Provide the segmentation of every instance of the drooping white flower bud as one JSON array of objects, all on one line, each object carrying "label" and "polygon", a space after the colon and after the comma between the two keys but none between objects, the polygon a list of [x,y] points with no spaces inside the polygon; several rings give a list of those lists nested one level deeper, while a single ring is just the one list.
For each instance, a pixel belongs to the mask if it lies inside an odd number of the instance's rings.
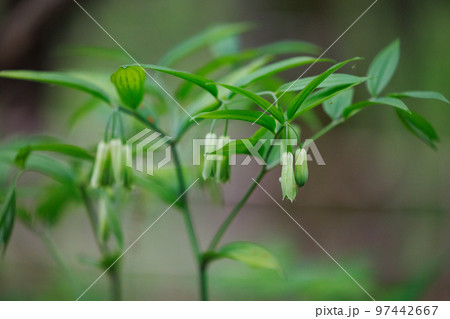
[{"label": "drooping white flower bud", "polygon": [[111,158],[111,164],[115,183],[118,185],[123,185],[124,181],[125,167],[125,147],[120,139],[112,139],[109,143]]},{"label": "drooping white flower bud", "polygon": [[216,164],[215,155],[208,155],[208,153],[214,152],[217,148],[217,138],[216,134],[212,133],[208,133],[205,138],[205,157],[203,167],[202,176],[205,181],[209,178],[213,178],[215,176]]},{"label": "drooping white flower bud", "polygon": [[100,141],[97,147],[97,152],[93,172],[91,178],[91,186],[96,189],[102,185],[105,174],[108,169],[109,149],[109,145],[103,141]]},{"label": "drooping white flower bud", "polygon": [[293,154],[289,152],[284,152],[281,159],[282,169],[281,176],[279,180],[280,181],[283,195],[283,199],[288,198],[291,202],[295,199],[297,192],[296,184],[294,174],[294,163]]},{"label": "drooping white flower bud", "polygon": [[[221,151],[220,154],[217,154],[216,170],[215,177],[217,183],[224,183],[228,181],[230,177],[229,153],[228,151],[227,151]],[[230,140],[229,136],[221,136],[218,140],[217,146],[217,150],[219,150],[230,142]]]},{"label": "drooping white flower bud", "polygon": [[128,167],[127,160],[128,157],[132,152],[131,146],[129,144],[125,144],[122,149],[123,153],[123,158],[125,162],[124,165],[125,165],[124,170],[124,187],[131,189],[132,184],[133,180],[133,171]]},{"label": "drooping white flower bud", "polygon": [[300,187],[304,186],[308,178],[308,177],[307,154],[305,149],[297,149],[295,155],[295,180],[298,186]]}]

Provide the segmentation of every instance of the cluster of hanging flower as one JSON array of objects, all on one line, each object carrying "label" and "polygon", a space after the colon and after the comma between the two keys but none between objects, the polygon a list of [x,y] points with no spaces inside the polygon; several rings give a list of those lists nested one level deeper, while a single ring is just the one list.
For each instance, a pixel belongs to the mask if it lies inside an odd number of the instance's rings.
[{"label": "cluster of hanging flower", "polygon": [[[303,149],[296,149],[295,156],[290,152],[285,152],[282,154],[281,161],[282,169],[281,176],[279,180],[280,181],[283,195],[283,199],[287,198],[292,201],[294,200],[297,194],[297,185],[300,189],[300,187],[304,186],[308,178],[307,155],[306,151]],[[294,161],[294,156],[295,158],[295,164]]]},{"label": "cluster of hanging flower", "polygon": [[95,161],[90,182],[90,186],[98,191],[98,196],[97,235],[100,242],[106,243],[112,232],[116,223],[112,201],[115,195],[113,188],[118,187],[130,188],[131,184],[132,174],[126,165],[127,157],[131,157],[131,148],[127,145],[123,143],[121,139],[117,138],[113,138],[107,141],[101,141],[98,143]]},{"label": "cluster of hanging flower", "polygon": [[230,142],[229,136],[220,136],[218,139],[215,133],[208,133],[205,138],[205,157],[203,169],[202,176],[204,180],[210,179],[214,179],[218,183],[224,183],[228,181],[230,177],[230,173],[229,156],[228,152],[221,152],[214,154],[209,154],[219,150]]},{"label": "cluster of hanging flower", "polygon": [[102,141],[98,143],[95,162],[91,178],[91,187],[95,188],[121,186],[129,187],[130,183],[130,178],[131,176],[126,166],[126,159],[127,155],[130,151],[129,146],[123,143],[121,139],[114,138],[106,142]]}]

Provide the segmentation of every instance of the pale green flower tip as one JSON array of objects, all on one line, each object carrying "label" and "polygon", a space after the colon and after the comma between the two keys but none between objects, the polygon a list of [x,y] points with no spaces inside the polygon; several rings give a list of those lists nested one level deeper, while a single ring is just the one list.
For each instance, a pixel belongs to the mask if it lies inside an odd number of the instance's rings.
[{"label": "pale green flower tip", "polygon": [[307,156],[306,150],[302,149],[297,149],[295,155],[295,180],[298,186],[300,187],[304,186],[307,181],[308,177],[308,173]]},{"label": "pale green flower tip", "polygon": [[292,202],[295,198],[297,194],[297,190],[296,185],[294,174],[294,161],[293,154],[289,152],[284,152],[281,159],[282,169],[280,180],[283,195],[283,199],[288,198]]},{"label": "pale green flower tip", "polygon": [[[215,179],[217,183],[223,183],[227,182],[230,178],[230,172],[229,157],[227,152],[227,154],[223,154],[223,152],[219,152],[221,153],[217,155],[216,164],[216,168]],[[218,139],[217,146],[217,150],[219,150],[230,142],[230,137],[228,136],[222,136]]]},{"label": "pale green flower tip", "polygon": [[111,156],[111,162],[113,173],[114,179],[117,184],[122,185],[124,181],[124,177],[125,171],[124,145],[120,139],[112,139],[109,143],[110,150]]},{"label": "pale green flower tip", "polygon": [[215,159],[212,158],[213,156],[207,154],[215,151],[217,146],[218,141],[217,138],[216,134],[212,133],[208,133],[205,138],[205,156],[202,173],[202,178],[205,180],[215,177],[216,163]]},{"label": "pale green flower tip", "polygon": [[209,160],[205,159],[205,160],[202,172],[202,178],[205,180],[209,179],[213,177],[214,177],[215,167],[215,163],[213,160]]}]

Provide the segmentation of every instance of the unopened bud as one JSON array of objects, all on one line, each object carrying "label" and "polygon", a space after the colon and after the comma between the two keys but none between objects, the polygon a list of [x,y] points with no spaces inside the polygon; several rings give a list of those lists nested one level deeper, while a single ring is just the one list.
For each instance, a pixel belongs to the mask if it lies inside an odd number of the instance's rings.
[{"label": "unopened bud", "polygon": [[305,150],[306,149],[297,149],[295,155],[295,180],[298,186],[300,187],[304,186],[308,178],[308,177],[307,154]]},{"label": "unopened bud", "polygon": [[208,153],[214,152],[216,150],[217,144],[217,138],[216,134],[212,133],[208,133],[205,138],[205,157],[203,167],[202,176],[205,181],[209,178],[213,178],[215,175],[216,163],[215,159],[215,155],[209,155]]},{"label": "unopened bud", "polygon": [[[218,183],[224,183],[228,181],[230,177],[229,152],[229,151],[224,152],[223,149],[217,156],[216,168],[216,172],[215,176],[217,184]],[[217,150],[219,150],[230,142],[230,140],[229,136],[221,136],[218,141],[217,146]]]},{"label": "unopened bud", "polygon": [[111,77],[111,81],[115,86],[118,94],[123,104],[133,109],[135,109],[139,106],[143,99],[144,93],[144,88],[146,77],[144,69],[140,66],[130,66],[126,67],[120,67]]},{"label": "unopened bud", "polygon": [[281,159],[282,169],[281,176],[279,180],[280,181],[283,195],[283,199],[288,198],[291,202],[295,199],[297,192],[296,184],[294,175],[293,154],[289,152],[284,152]]}]

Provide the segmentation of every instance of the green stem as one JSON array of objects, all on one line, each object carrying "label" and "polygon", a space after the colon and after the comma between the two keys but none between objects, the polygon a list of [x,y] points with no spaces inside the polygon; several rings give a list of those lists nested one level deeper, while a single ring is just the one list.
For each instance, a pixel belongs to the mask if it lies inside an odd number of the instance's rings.
[{"label": "green stem", "polygon": [[[209,251],[214,251],[228,228],[241,209],[253,192],[267,171],[267,167],[264,165],[260,172],[242,198],[234,208],[222,224],[217,232],[213,238],[208,248]],[[202,261],[200,269],[200,274],[201,296],[204,301],[208,300],[208,285],[207,268],[210,261],[206,260]],[[267,158],[271,151],[272,147],[271,147],[266,157]]]},{"label": "green stem", "polygon": [[[268,170],[266,164],[261,170],[247,191],[222,224],[208,247],[209,251],[214,251],[228,228],[232,222],[253,192]],[[310,142],[316,140],[325,134],[329,131],[336,126],[340,124],[345,120],[339,119],[330,123],[310,138]],[[202,296],[207,297],[207,277],[206,270],[208,263],[207,259],[203,263],[201,276],[204,282],[204,293],[202,290]],[[267,161],[274,146],[271,146],[264,160]],[[281,132],[283,128],[281,128],[274,138]],[[304,147],[311,143],[304,143]]]},{"label": "green stem", "polygon": [[201,263],[200,270],[200,284],[201,300],[203,301],[207,301],[209,300],[208,293],[208,285],[207,270],[208,264],[206,261],[202,261]]},{"label": "green stem", "polygon": [[243,206],[251,195],[267,171],[265,166],[264,166],[247,191],[231,212],[226,219],[222,224],[211,242],[208,249],[211,251],[215,250],[215,249],[226,231]]},{"label": "green stem", "polygon": [[[167,143],[170,145],[174,161],[179,190],[179,194],[182,195],[180,201],[182,208],[182,213],[184,220],[187,232],[195,257],[199,270],[200,281],[200,285],[202,285],[202,281],[201,276],[202,272],[201,267],[201,255],[199,246],[195,231],[190,213],[186,191],[187,190],[181,163],[180,158],[178,154],[177,147],[177,142],[180,136],[176,139],[172,139]],[[164,132],[155,125],[140,115],[136,112],[126,108],[120,107],[119,106],[118,110],[133,117],[153,130],[160,133],[164,136],[168,136]]]},{"label": "green stem", "polygon": [[[106,244],[102,242],[98,239],[97,232],[97,216],[86,189],[85,186],[80,186],[80,190],[82,197],[89,219],[94,235],[97,244],[101,253],[103,259],[109,257],[110,253]],[[121,291],[120,276],[118,268],[118,265],[115,265],[108,270],[108,275],[110,280],[111,290],[111,299],[117,301],[122,299]]]},{"label": "green stem", "polygon": [[183,196],[179,199],[182,205],[182,212],[185,222],[192,248],[196,256],[198,261],[200,257],[200,252],[197,238],[196,237],[189,208],[187,195],[186,192],[186,186],[182,169],[181,163],[175,143],[171,143],[171,149],[175,165],[177,178],[179,187],[179,194]]},{"label": "green stem", "polygon": [[[267,167],[264,165],[259,174],[255,179],[255,180],[247,191],[221,226],[209,246],[209,250],[214,250],[217,246],[220,240],[226,231],[233,220],[239,212],[250,196],[256,187],[257,185],[263,177],[267,171]],[[310,138],[310,142],[316,140],[325,134],[333,128],[344,121],[340,119],[334,121],[330,123]],[[266,162],[268,158],[272,149],[272,146],[265,158]],[[304,143],[304,147],[310,144],[309,142]],[[281,128],[280,131],[281,132],[283,128]]]},{"label": "green stem", "polygon": [[121,281],[120,279],[119,268],[114,265],[114,266],[109,269],[108,273],[110,280],[111,288],[110,286],[112,300],[117,301],[121,301],[122,299]]},{"label": "green stem", "polygon": [[150,128],[155,131],[163,135],[164,136],[169,136],[164,132],[158,127],[154,124],[149,121],[144,117],[137,113],[137,112],[127,108],[123,107],[118,107],[118,109],[119,111],[124,113],[133,117],[137,120]]},{"label": "green stem", "polygon": [[[273,145],[271,145],[264,159],[265,164],[264,165],[255,179],[247,191],[226,219],[222,224],[217,232],[213,238],[209,246],[209,250],[212,251],[216,248],[219,242],[230,225],[248,199],[251,195],[258,184],[264,176],[267,171],[267,162],[273,149]],[[283,127],[275,134],[274,139],[278,138],[277,137],[283,129]]]},{"label": "green stem", "polygon": [[190,213],[186,191],[186,186],[183,172],[181,163],[176,146],[175,142],[171,142],[171,148],[176,169],[176,173],[178,181],[180,195],[183,194],[181,200],[182,208],[182,213],[184,220],[187,232],[198,268],[199,276],[200,292],[203,301],[206,284],[205,279],[205,272],[203,267],[202,258],[197,237],[195,231]]}]

